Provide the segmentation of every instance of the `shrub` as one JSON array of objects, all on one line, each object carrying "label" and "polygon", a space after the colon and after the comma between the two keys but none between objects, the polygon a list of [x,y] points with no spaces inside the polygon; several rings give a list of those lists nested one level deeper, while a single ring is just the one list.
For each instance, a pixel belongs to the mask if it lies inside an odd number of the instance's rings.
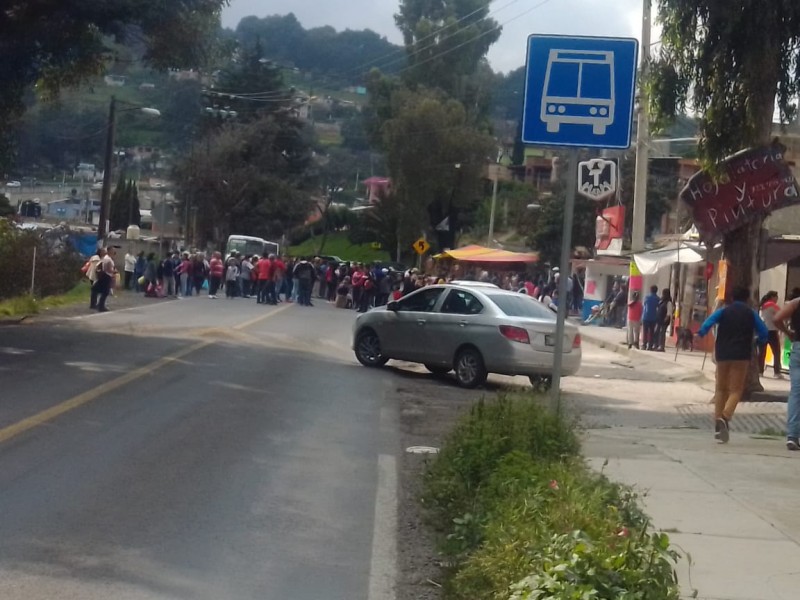
[{"label": "shrub", "polygon": [[439,454],[425,474],[423,503],[429,508],[434,526],[441,528],[449,526],[453,515],[467,515],[481,487],[494,472],[499,461],[508,454],[517,451],[539,460],[550,461],[575,456],[579,450],[579,443],[571,423],[552,413],[539,399],[523,395],[515,396],[505,395],[492,402],[479,401],[448,437]]},{"label": "shrub", "polygon": [[[641,532],[638,536],[625,539],[622,543],[609,546],[594,542],[582,532],[578,531],[569,534],[556,535],[536,556],[539,569],[537,573],[525,578],[513,586],[510,600],[581,600],[585,599],[632,600],[679,600],[679,593],[673,564],[678,555],[669,549],[669,538],[664,534]],[[503,598],[509,597],[504,593]]]},{"label": "shrub", "polygon": [[635,494],[590,470],[578,455],[578,443],[573,424],[547,410],[539,401],[529,396],[503,396],[496,402],[480,402],[458,423],[425,475],[423,501],[441,538],[440,551],[450,560],[444,587],[447,598],[478,600],[506,600],[513,592],[515,600],[581,600],[586,599],[671,600],[679,598],[673,568],[675,558],[666,535],[648,534],[648,518],[638,507]]},{"label": "shrub", "polygon": [[81,277],[80,268],[83,262],[77,253],[69,247],[54,247],[34,232],[15,229],[6,219],[0,219],[0,280],[3,284],[0,288],[0,299],[10,298],[30,294],[31,276],[35,247],[36,251],[36,270],[34,292],[35,297],[43,297],[63,293],[74,287]]}]

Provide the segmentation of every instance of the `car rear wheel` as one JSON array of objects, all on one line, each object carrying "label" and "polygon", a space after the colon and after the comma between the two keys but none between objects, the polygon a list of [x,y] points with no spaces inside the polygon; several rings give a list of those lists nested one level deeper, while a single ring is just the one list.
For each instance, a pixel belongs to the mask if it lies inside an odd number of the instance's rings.
[{"label": "car rear wheel", "polygon": [[488,374],[485,367],[481,354],[475,348],[465,348],[459,352],[456,358],[454,367],[457,381],[461,387],[468,388],[473,388],[477,387],[485,382]]},{"label": "car rear wheel", "polygon": [[376,333],[371,330],[364,330],[358,334],[355,344],[355,352],[357,360],[363,365],[369,367],[379,367],[385,365],[388,360],[382,353],[380,341]]},{"label": "car rear wheel", "polygon": [[549,390],[552,385],[552,376],[548,375],[534,375],[529,377],[530,382],[534,390],[545,391]]},{"label": "car rear wheel", "polygon": [[430,372],[435,375],[444,375],[448,373],[452,370],[452,367],[447,366],[433,365],[429,364],[425,364],[425,368]]}]

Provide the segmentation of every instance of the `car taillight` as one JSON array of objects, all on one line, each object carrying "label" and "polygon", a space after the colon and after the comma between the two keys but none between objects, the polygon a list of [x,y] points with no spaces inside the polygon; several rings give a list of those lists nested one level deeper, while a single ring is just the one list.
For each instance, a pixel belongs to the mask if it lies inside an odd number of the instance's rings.
[{"label": "car taillight", "polygon": [[581,347],[581,337],[580,333],[577,333],[574,338],[573,340],[572,349],[576,349]]},{"label": "car taillight", "polygon": [[499,328],[502,335],[511,341],[526,344],[530,344],[530,338],[527,330],[519,327],[502,325]]}]

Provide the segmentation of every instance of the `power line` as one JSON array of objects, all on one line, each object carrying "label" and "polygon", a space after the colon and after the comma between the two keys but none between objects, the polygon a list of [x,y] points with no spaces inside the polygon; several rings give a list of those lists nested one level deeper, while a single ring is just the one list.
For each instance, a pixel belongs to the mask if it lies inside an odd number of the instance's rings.
[{"label": "power line", "polygon": [[542,1],[526,10],[514,17],[486,31],[481,33],[466,41],[453,47],[443,51],[420,62],[403,68],[398,72],[402,73],[414,68],[432,61],[470,44],[487,35],[499,30],[504,26],[523,17],[533,11],[549,3],[552,0],[542,0]]},{"label": "power line", "polygon": [[[385,64],[383,68],[405,58],[408,54],[406,48],[401,48],[366,62],[350,70],[354,74],[360,74],[365,67],[377,67],[379,63],[385,59],[400,54],[406,55]],[[485,9],[486,7],[482,6],[453,22],[449,23],[425,36],[415,42],[415,46],[434,38],[444,31],[459,24]],[[490,15],[495,14],[518,2],[520,0],[512,0],[496,10],[491,12],[480,20],[486,20]],[[434,43],[429,46],[415,50],[410,53],[412,55],[437,45]],[[459,32],[456,32],[443,38],[438,43],[454,35]]]}]

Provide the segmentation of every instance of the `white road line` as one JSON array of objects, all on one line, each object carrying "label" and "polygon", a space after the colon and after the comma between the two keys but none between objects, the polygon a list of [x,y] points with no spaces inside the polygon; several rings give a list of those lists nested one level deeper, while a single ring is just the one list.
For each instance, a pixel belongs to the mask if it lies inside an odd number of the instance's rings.
[{"label": "white road line", "polygon": [[378,483],[376,495],[371,560],[370,565],[368,600],[396,600],[397,564],[397,472],[396,459],[393,455],[381,454],[378,458]]}]

